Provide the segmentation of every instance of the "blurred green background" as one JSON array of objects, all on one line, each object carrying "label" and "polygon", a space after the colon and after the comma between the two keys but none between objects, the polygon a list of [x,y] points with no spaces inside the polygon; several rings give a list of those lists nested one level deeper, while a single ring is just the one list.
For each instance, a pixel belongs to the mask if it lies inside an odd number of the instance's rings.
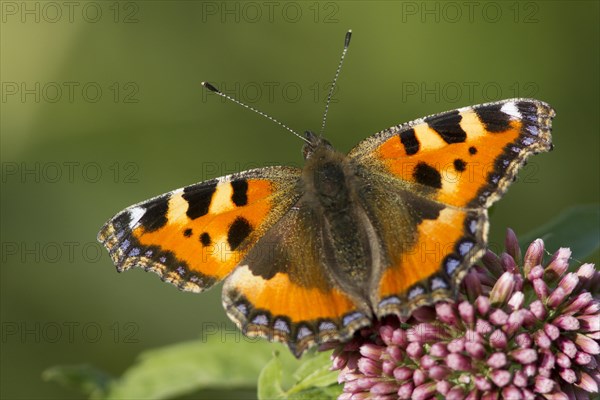
[{"label": "blurred green background", "polygon": [[300,141],[271,122],[203,90],[199,83],[205,79],[300,131],[319,128],[328,84],[337,64],[345,31],[353,28],[353,40],[329,115],[327,135],[337,148],[346,151],[363,138],[381,129],[435,112],[510,97],[534,97],[548,102],[558,110],[554,123],[554,152],[534,157],[505,197],[496,205],[491,220],[491,242],[497,249],[507,226],[524,235],[571,205],[595,202],[599,200],[599,3],[567,1],[513,2],[388,2],[209,2],[196,1],[68,2],[3,1],[1,35],[1,142],[2,174],[1,209],[2,262],[1,271],[1,398],[74,398],[80,395],[41,380],[41,371],[56,364],[90,363],[116,374],[121,373],[142,350],[195,338],[216,326],[233,329],[221,307],[219,287],[201,296],[184,293],[139,270],[118,275],[105,252],[95,243],[96,232],[109,217],[126,206],[178,187],[252,167],[277,164],[301,165]]}]

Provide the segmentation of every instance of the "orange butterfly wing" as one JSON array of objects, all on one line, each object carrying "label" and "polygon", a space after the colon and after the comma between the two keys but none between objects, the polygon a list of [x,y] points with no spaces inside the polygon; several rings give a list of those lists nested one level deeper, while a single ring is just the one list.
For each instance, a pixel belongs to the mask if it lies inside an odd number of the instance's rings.
[{"label": "orange butterfly wing", "polygon": [[264,232],[279,219],[297,198],[293,190],[300,171],[293,168],[271,167],[248,171],[204,182],[173,191],[127,208],[108,221],[98,235],[98,240],[104,244],[119,272],[137,266],[156,273],[164,280],[174,284],[183,290],[197,292],[210,287],[230,274],[246,253]]},{"label": "orange butterfly wing", "polygon": [[[397,197],[404,203],[411,197],[408,214],[415,213],[419,215],[416,224],[389,223],[390,215],[395,206],[394,202],[382,195],[368,201],[363,206],[368,209],[374,201],[380,201],[373,211],[377,221],[382,221],[381,234],[382,240],[388,243],[389,265],[383,270],[372,300],[376,306],[378,315],[394,314],[407,315],[417,306],[453,295],[469,266],[481,256],[487,243],[487,208],[503,194],[529,155],[552,149],[550,129],[554,111],[547,103],[529,99],[512,99],[469,107],[430,116],[387,129],[365,140],[350,152],[349,157],[365,167],[372,175],[372,190],[390,193],[392,199]],[[404,237],[401,244],[393,237]]]},{"label": "orange butterfly wing", "polygon": [[287,343],[293,353],[298,357],[314,343],[323,343],[335,340],[346,340],[359,328],[371,324],[371,310],[363,299],[345,290],[335,282],[322,264],[322,227],[317,216],[300,201],[258,241],[230,277],[226,278],[223,294],[224,307],[232,320],[249,336],[258,336]]}]

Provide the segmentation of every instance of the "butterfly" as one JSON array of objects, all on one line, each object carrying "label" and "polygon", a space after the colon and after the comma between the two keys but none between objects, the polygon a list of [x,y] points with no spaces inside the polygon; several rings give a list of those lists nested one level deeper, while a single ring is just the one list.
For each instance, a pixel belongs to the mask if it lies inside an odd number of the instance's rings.
[{"label": "butterfly", "polygon": [[298,358],[314,344],[348,340],[358,329],[371,325],[375,319],[394,314],[405,319],[416,307],[455,297],[457,288],[471,265],[485,253],[488,233],[488,208],[502,196],[530,155],[551,150],[551,122],[556,112],[547,104],[537,100],[518,98],[467,107],[436,114],[385,129],[367,138],[346,154],[336,151],[327,139],[310,131],[305,132],[304,168],[275,166],[250,170],[198,183],[146,200],[120,212],[106,223],[98,235],[120,273],[135,266],[154,272],[183,291],[201,292],[224,280],[223,305],[229,316],[246,335],[285,343]]}]

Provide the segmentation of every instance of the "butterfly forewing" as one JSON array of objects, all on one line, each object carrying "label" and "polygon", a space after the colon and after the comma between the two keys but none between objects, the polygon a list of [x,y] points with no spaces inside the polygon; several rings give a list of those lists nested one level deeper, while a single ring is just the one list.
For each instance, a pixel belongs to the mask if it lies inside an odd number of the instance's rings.
[{"label": "butterfly forewing", "polygon": [[137,266],[156,273],[164,280],[172,283],[184,290],[200,291],[209,287],[229,275],[250,248],[281,216],[296,199],[293,190],[300,171],[293,168],[272,167],[248,171],[204,182],[179,189],[127,208],[106,223],[97,237],[107,248],[118,270],[122,271]]},{"label": "butterfly forewing", "polygon": [[531,154],[551,150],[550,124],[555,112],[545,103],[530,99],[513,99],[467,107],[426,117],[385,130],[363,141],[350,152],[349,156],[381,173],[392,176],[409,184],[414,192],[442,203],[464,208],[489,207],[506,189],[527,157]]}]

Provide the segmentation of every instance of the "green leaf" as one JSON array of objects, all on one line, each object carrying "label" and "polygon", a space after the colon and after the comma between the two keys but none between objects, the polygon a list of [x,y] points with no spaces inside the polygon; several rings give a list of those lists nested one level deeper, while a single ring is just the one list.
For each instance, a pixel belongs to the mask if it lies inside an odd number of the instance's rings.
[{"label": "green leaf", "polygon": [[260,373],[258,381],[258,400],[277,399],[286,399],[285,393],[282,387],[282,363],[279,357],[279,353],[275,352],[272,359],[267,364]]},{"label": "green leaf", "polygon": [[[310,352],[300,360],[295,359],[288,350],[281,345],[247,339],[234,342],[222,340],[222,335],[218,334],[208,339],[190,341],[143,352],[134,365],[127,369],[120,378],[113,378],[104,372],[87,365],[53,367],[44,372],[44,378],[78,390],[94,399],[129,399],[133,398],[156,399],[166,399],[201,393],[212,393],[211,397],[227,398],[227,394],[236,393],[248,394],[249,389],[255,394],[258,380],[258,398],[263,399],[335,399],[341,392],[341,386],[337,384],[337,371],[330,371],[330,352]],[[278,348],[283,351],[273,354],[273,350]]]},{"label": "green leaf", "polygon": [[332,364],[330,358],[331,352],[322,352],[314,355],[310,355],[299,367],[295,372],[294,376],[299,383],[292,389],[299,390],[304,390],[313,387],[326,387],[337,383],[338,371],[330,371],[331,366]]},{"label": "green leaf", "polygon": [[121,378],[112,383],[106,399],[140,398],[149,399],[162,399],[171,398],[203,389],[228,389],[256,387],[256,381],[262,368],[268,361],[275,345],[265,341],[241,340],[237,342],[224,342],[219,334],[210,339],[186,342],[142,353],[137,363],[126,371]]},{"label": "green leaf", "polygon": [[[300,361],[287,356],[276,355],[264,369],[259,380],[259,387],[258,396],[260,400],[273,399],[335,399],[341,394],[342,388],[337,382],[338,371],[330,371],[331,363],[330,358],[331,352],[324,352],[318,353],[314,351],[305,355]],[[291,384],[285,385],[286,379],[292,378]]]},{"label": "green leaf", "polygon": [[565,210],[549,222],[530,232],[524,235],[520,235],[520,243],[522,248],[526,248],[531,242],[537,238],[543,239],[547,250],[553,252],[561,247],[568,247],[571,249],[573,258],[579,260],[584,260],[588,257],[596,252],[600,247],[600,204],[590,204],[571,207]]},{"label": "green leaf", "polygon": [[75,366],[57,366],[44,371],[43,378],[78,390],[94,399],[130,399],[134,398],[155,399],[168,399],[202,391],[219,391],[232,393],[237,390],[244,392],[251,390],[256,394],[256,382],[261,370],[269,361],[273,349],[282,347],[262,340],[258,341],[237,336],[241,340],[234,342],[221,340],[225,336],[218,334],[209,338],[181,343],[143,352],[134,365],[127,369],[120,378],[112,378],[105,373],[87,365]]},{"label": "green leaf", "polygon": [[288,399],[291,400],[331,400],[337,399],[342,393],[342,386],[337,384],[331,386],[307,389],[300,392],[289,395]]},{"label": "green leaf", "polygon": [[42,374],[42,379],[49,382],[54,382],[66,387],[77,390],[83,393],[93,399],[99,399],[104,397],[110,383],[113,378],[105,372],[90,365],[76,365],[74,366],[57,366],[46,369]]}]

